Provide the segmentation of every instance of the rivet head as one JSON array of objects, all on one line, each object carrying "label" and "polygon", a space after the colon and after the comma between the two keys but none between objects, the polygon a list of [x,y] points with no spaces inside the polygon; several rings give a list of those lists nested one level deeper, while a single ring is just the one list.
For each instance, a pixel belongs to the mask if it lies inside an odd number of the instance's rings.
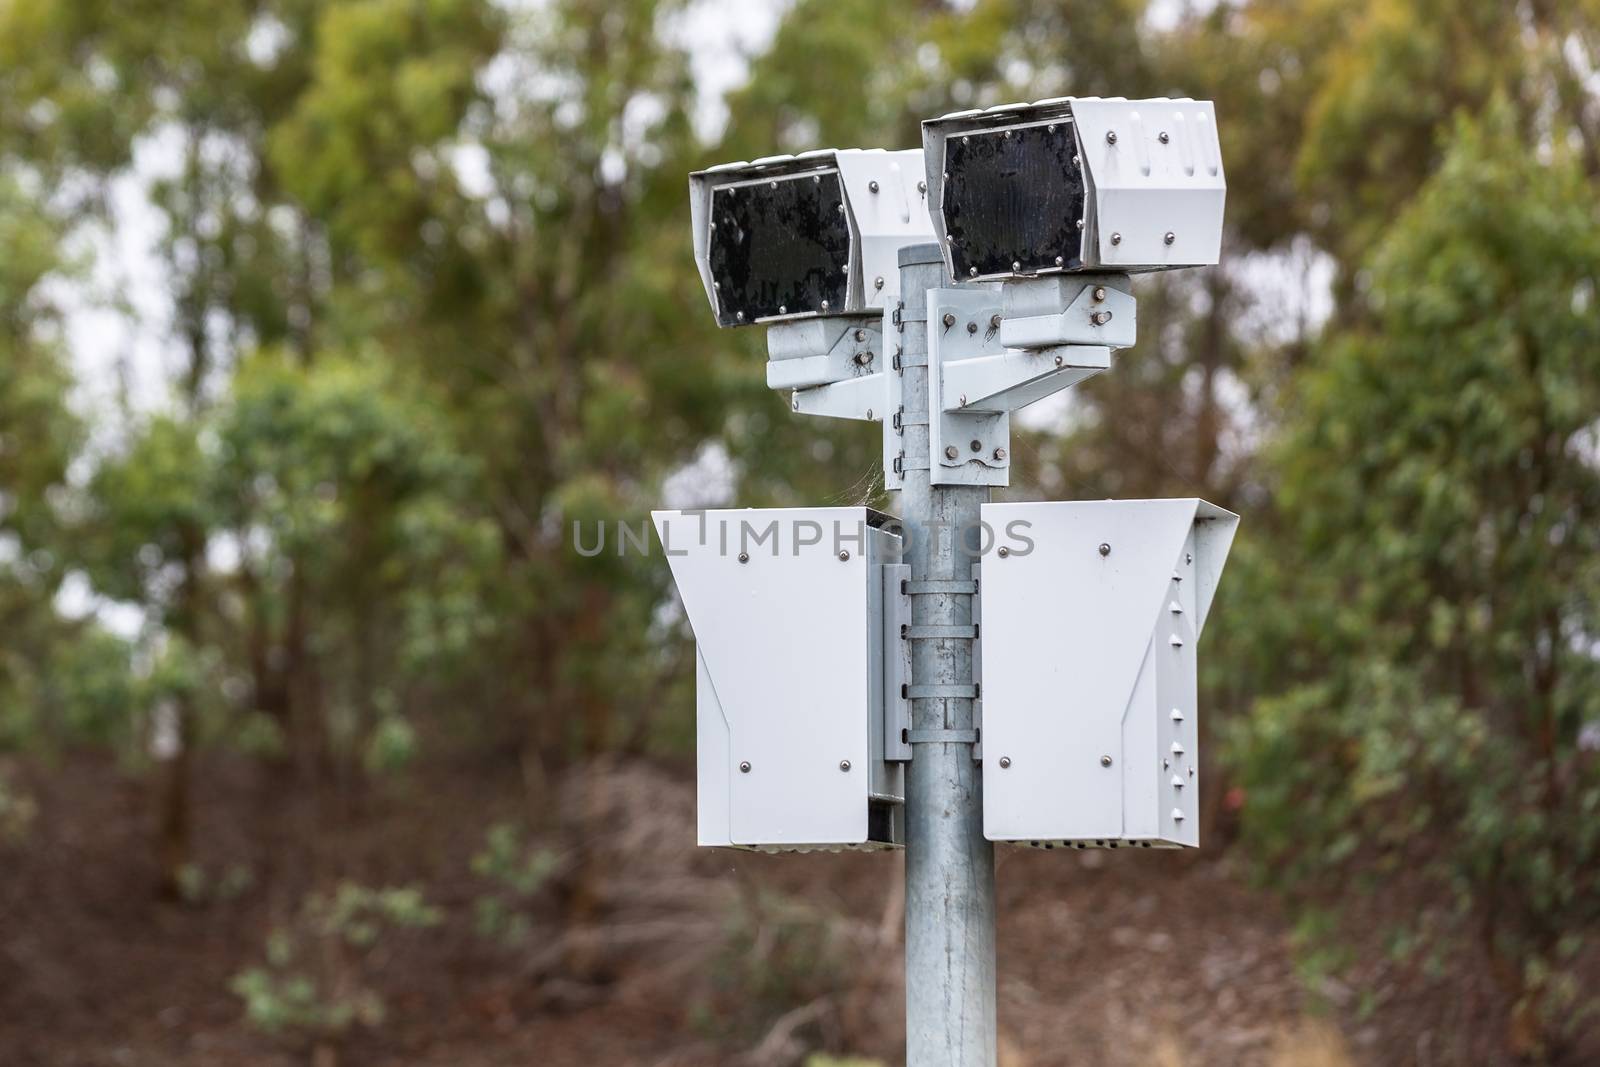
[{"label": "rivet head", "polygon": [[787,310],[786,305],[780,305],[779,310],[779,314],[786,314]]},{"label": "rivet head", "polygon": [[918,192],[924,194],[927,192],[927,185],[925,180],[919,180],[917,183]]},{"label": "rivet head", "polygon": [[1101,543],[1098,547],[1099,554],[1103,557],[1109,556],[1111,549],[1110,543]]},{"label": "rivet head", "polygon": [[822,300],[820,306],[821,310],[825,311],[829,310],[830,306],[830,302],[826,300]]},{"label": "rivet head", "polygon": [[745,319],[745,313],[742,311],[738,311],[736,314],[736,320],[742,323]]},{"label": "rivet head", "polygon": [[741,773],[750,773],[751,769],[751,763],[748,761],[741,761],[739,765],[739,769]]},{"label": "rivet head", "polygon": [[1020,261],[1013,261],[1011,268],[1013,272],[1017,272],[1021,270],[1021,266]]},{"label": "rivet head", "polygon": [[1085,221],[1082,219],[1078,219],[1076,222],[1076,228],[1081,231],[1085,228]]},{"label": "rivet head", "polygon": [[1009,548],[1002,546],[997,551],[998,557],[1005,558],[1009,556]]},{"label": "rivet head", "polygon": [[945,452],[946,458],[950,460],[955,460],[959,454],[955,445],[946,446]]},{"label": "rivet head", "polygon": [[[1054,359],[1055,366],[1059,367],[1064,365],[1064,356],[1057,355]],[[798,402],[795,403],[798,405]]]},{"label": "rivet head", "polygon": [[974,266],[969,268],[969,277],[976,277],[978,274],[978,268]]},{"label": "rivet head", "polygon": [[1012,762],[1010,756],[1001,756],[998,761],[999,766],[1003,769],[1010,767]]},{"label": "rivet head", "polygon": [[1113,144],[1117,143],[1117,136],[1116,131],[1112,130],[1107,132],[1106,137],[1107,144]]},{"label": "rivet head", "polygon": [[1113,763],[1113,759],[1109,754],[1100,756],[1100,763],[1102,767],[1111,767]]},{"label": "rivet head", "polygon": [[838,555],[838,559],[841,561],[848,561],[850,558],[850,552],[847,550],[841,550]]},{"label": "rivet head", "polygon": [[1064,265],[1064,258],[1060,256],[1056,256],[1054,261],[1056,266],[1060,267]]},{"label": "rivet head", "polygon": [[869,191],[873,193],[878,193],[880,189],[879,181],[873,180],[869,182]]},{"label": "rivet head", "polygon": [[839,213],[845,213],[845,206],[842,202],[836,206],[836,211]]},{"label": "rivet head", "polygon": [[774,190],[778,188],[778,181],[774,180],[769,183],[769,187]]},{"label": "rivet head", "polygon": [[1056,129],[1055,124],[1047,124],[1047,133],[1054,133]]},{"label": "rivet head", "polygon": [[851,768],[851,763],[848,759],[839,761],[839,768],[841,772],[848,772]]},{"label": "rivet head", "polygon": [[738,560],[741,564],[748,563],[750,558],[748,552],[741,552],[738,557]]},{"label": "rivet head", "polygon": [[1163,131],[1158,134],[1159,143],[1166,144],[1170,142],[1170,137],[1168,133]]},{"label": "rivet head", "polygon": [[1164,234],[1164,243],[1169,246],[1175,243],[1175,232],[1169,231]]},{"label": "rivet head", "polygon": [[1119,245],[1122,241],[1122,235],[1118,232],[1111,233],[1111,243],[1114,245]]},{"label": "rivet head", "polygon": [[877,291],[883,289],[885,282],[883,276],[879,276],[874,278],[874,287]]}]

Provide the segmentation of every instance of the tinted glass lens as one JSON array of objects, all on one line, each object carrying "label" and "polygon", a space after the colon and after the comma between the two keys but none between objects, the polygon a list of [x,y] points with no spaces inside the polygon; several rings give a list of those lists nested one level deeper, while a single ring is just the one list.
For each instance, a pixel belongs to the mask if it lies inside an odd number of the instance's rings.
[{"label": "tinted glass lens", "polygon": [[843,311],[847,297],[850,239],[837,170],[745,185],[716,188],[712,191],[709,260],[718,295],[719,321],[727,325],[778,315],[825,311]]},{"label": "tinted glass lens", "polygon": [[1081,266],[1081,234],[1077,221],[1084,217],[1084,184],[1080,167],[1074,161],[1076,142],[1070,122],[1059,122],[1004,131],[953,135],[946,141],[943,210],[951,241],[953,265],[958,278],[970,277],[974,266],[980,276],[1014,273],[1013,263],[1020,263],[1020,273]]}]

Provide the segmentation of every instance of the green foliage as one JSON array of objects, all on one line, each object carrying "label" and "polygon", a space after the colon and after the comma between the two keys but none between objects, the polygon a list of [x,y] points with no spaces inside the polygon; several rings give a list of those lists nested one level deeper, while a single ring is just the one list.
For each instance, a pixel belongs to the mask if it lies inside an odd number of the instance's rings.
[{"label": "green foliage", "polygon": [[386,1009],[380,992],[364,983],[363,963],[385,936],[402,930],[431,928],[441,922],[441,911],[426,902],[420,890],[413,888],[371,888],[344,882],[330,895],[309,895],[290,927],[274,931],[267,941],[265,964],[240,972],[229,986],[244,1002],[247,1022],[264,1032],[309,1041],[338,1038],[354,1027],[376,1027],[382,1023]]},{"label": "green foliage", "polygon": [[4,769],[0,767],[0,845],[16,843],[25,840],[37,815],[37,803],[25,792],[10,780]]},{"label": "green foliage", "polygon": [[1559,946],[1600,919],[1600,762],[1580,745],[1579,732],[1599,715],[1600,667],[1587,636],[1600,630],[1600,467],[1591,441],[1600,404],[1600,318],[1593,309],[1600,272],[1600,226],[1592,186],[1569,157],[1541,161],[1525,147],[1510,108],[1498,106],[1481,123],[1461,122],[1442,168],[1393,227],[1369,265],[1372,321],[1328,340],[1301,382],[1293,426],[1273,457],[1282,476],[1278,503],[1291,531],[1294,639],[1317,665],[1281,695],[1260,702],[1236,738],[1237,763],[1248,790],[1247,828],[1304,876],[1352,865],[1392,875],[1420,872],[1443,890],[1450,934],[1482,936],[1484,950],[1503,963],[1511,993],[1557,1035],[1571,1003],[1561,994]]},{"label": "green foliage", "polygon": [[473,857],[471,866],[474,874],[493,883],[494,889],[476,899],[474,906],[475,927],[479,935],[513,945],[522,943],[533,929],[526,908],[560,869],[561,861],[558,854],[546,848],[529,848],[516,824],[501,821],[491,826],[486,834],[484,849]]}]

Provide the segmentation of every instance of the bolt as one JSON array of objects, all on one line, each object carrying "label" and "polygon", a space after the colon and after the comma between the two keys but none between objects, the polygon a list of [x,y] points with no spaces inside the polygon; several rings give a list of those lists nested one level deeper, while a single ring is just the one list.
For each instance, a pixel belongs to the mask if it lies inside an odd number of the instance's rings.
[{"label": "bolt", "polygon": [[943,324],[947,329],[953,326],[957,318],[951,313],[946,313],[942,319]]},{"label": "bolt", "polygon": [[850,557],[850,554],[848,550],[841,550],[838,555],[838,559],[841,561],[848,561]]},{"label": "bolt", "polygon": [[998,762],[1001,769],[1009,768],[1012,762],[1009,756],[1001,756]]},{"label": "bolt", "polygon": [[1104,767],[1110,767],[1113,763],[1113,758],[1108,754],[1100,756],[1100,764]]},{"label": "bolt", "polygon": [[995,449],[993,454],[996,461],[1005,461],[1007,457],[1007,452],[1005,448],[1001,447]]},{"label": "bolt", "polygon": [[750,773],[751,769],[751,763],[748,761],[741,761],[739,765],[739,770],[743,773]]},{"label": "bolt", "polygon": [[945,452],[946,458],[950,460],[954,460],[958,458],[958,450],[954,444],[946,447]]},{"label": "bolt", "polygon": [[1109,556],[1111,549],[1110,543],[1101,543],[1098,547],[1099,554],[1103,557]]},{"label": "bolt", "polygon": [[1001,316],[998,314],[994,314],[989,321],[989,326],[991,330],[998,330],[1001,325]]},{"label": "bolt", "polygon": [[738,557],[738,559],[741,564],[748,563],[750,558],[748,552],[741,552]]},{"label": "bolt", "polygon": [[1097,302],[1102,302],[1106,299],[1107,293],[1106,288],[1098,286],[1093,290],[1093,299]]},{"label": "bolt", "polygon": [[869,191],[875,194],[879,192],[880,188],[879,182],[875,180],[869,181]]},{"label": "bolt", "polygon": [[855,354],[853,358],[855,363],[859,365],[864,366],[868,364],[872,361],[873,355],[869,349]]},{"label": "bolt", "polygon": [[848,772],[851,768],[851,762],[847,759],[845,760],[841,760],[839,764],[839,768],[841,772]]},{"label": "bolt", "polygon": [[1121,232],[1114,232],[1111,236],[1111,243],[1114,245],[1120,245],[1122,238]]},{"label": "bolt", "polygon": [[885,281],[882,275],[874,278],[874,287],[877,291],[883,289]]},{"label": "bolt", "polygon": [[1169,231],[1164,234],[1164,243],[1169,246],[1175,243],[1175,232]]},{"label": "bolt", "polygon": [[854,337],[855,341],[860,342],[866,340],[866,330],[857,328],[854,332]]},{"label": "bolt", "polygon": [[1113,144],[1117,143],[1117,133],[1113,130],[1106,133],[1106,140],[1108,144]]},{"label": "bolt", "polygon": [[1170,137],[1168,133],[1164,131],[1161,131],[1158,136],[1160,143],[1165,144],[1169,143]]},{"label": "bolt", "polygon": [[1091,321],[1094,326],[1102,326],[1111,320],[1113,316],[1110,312],[1100,311],[1102,312],[1096,312],[1091,315]]},{"label": "bolt", "polygon": [[1002,546],[997,550],[999,557],[1004,558],[1009,556],[1009,548]]}]

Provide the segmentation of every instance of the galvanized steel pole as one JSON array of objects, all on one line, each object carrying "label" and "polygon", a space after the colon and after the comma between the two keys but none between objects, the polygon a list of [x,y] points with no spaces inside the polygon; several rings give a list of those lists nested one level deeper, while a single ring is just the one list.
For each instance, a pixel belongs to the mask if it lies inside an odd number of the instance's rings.
[{"label": "galvanized steel pole", "polygon": [[[916,744],[906,775],[906,1034],[908,1067],[994,1067],[997,1055],[995,953],[996,923],[993,847],[983,834],[979,765],[969,742],[923,741]],[[989,498],[987,487],[935,487],[930,484],[929,428],[922,416],[928,411],[929,333],[942,324],[927,321],[927,291],[949,285],[938,245],[928,243],[899,250],[903,330],[900,334],[903,402],[908,419],[904,429],[905,472],[899,512],[909,534],[908,558],[912,579],[970,579],[979,541],[980,505]],[[949,638],[916,641],[912,652],[914,685],[963,686],[974,682],[972,640]],[[912,700],[913,731],[970,731],[974,726],[973,699],[953,696]],[[958,626],[972,623],[971,594],[931,593],[912,597],[913,626]]]}]

